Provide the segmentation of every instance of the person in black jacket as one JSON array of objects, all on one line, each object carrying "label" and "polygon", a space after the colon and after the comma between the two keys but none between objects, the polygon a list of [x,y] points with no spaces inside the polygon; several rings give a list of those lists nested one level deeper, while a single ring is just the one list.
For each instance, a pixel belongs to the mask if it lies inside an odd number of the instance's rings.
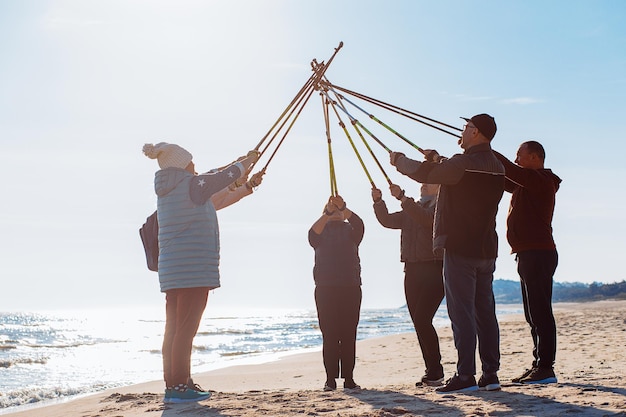
[{"label": "person in black jacket", "polygon": [[309,242],[315,251],[314,277],[315,285],[315,298],[319,324],[323,339],[323,361],[326,373],[325,391],[336,390],[336,378],[344,378],[344,389],[360,389],[353,377],[356,354],[356,337],[361,305],[361,270],[358,249],[364,234],[364,224],[360,217],[348,209],[341,196],[331,196],[325,206],[322,216],[312,225],[308,235]]},{"label": "person in black jacket", "polygon": [[[492,286],[498,247],[498,237],[496,231],[496,217],[499,203],[504,192],[505,169],[492,151],[491,142],[497,131],[495,120],[488,114],[478,114],[467,120],[459,144],[464,150],[464,154],[457,154],[448,159],[440,157],[436,151],[425,151],[426,161],[421,162],[410,159],[400,153],[390,152],[390,161],[400,172],[421,183],[442,184],[437,199],[434,225],[433,250],[444,252],[444,285],[448,314],[451,321],[455,345],[458,354],[457,373],[445,386],[435,389],[440,393],[501,389],[497,374],[500,365],[499,328],[495,312],[495,300]],[[476,384],[476,342],[482,364],[482,376]]]},{"label": "person in black jacket", "polygon": [[401,201],[402,210],[390,214],[382,196],[381,190],[372,187],[373,208],[377,219],[385,228],[401,229],[401,260],[404,264],[404,288],[407,305],[416,333],[426,368],[424,376],[415,385],[441,385],[444,378],[438,335],[432,323],[435,314],[444,296],[444,290],[442,273],[443,267],[442,255],[433,253],[432,244],[432,231],[436,196],[439,189],[439,184],[421,184],[421,198],[417,202],[405,195],[404,190],[393,183],[390,187],[391,194]]}]

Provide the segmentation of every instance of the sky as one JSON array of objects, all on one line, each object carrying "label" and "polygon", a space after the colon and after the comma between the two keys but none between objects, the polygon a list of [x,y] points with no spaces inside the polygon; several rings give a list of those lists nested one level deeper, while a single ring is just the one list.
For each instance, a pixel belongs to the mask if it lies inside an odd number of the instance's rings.
[{"label": "sky", "polygon": [[[343,45],[325,74],[332,83],[461,128],[465,117],[484,112],[494,116],[499,128],[492,147],[513,159],[520,142],[538,139],[546,149],[546,166],[562,178],[553,226],[560,258],[555,282],[617,282],[626,279],[622,260],[626,231],[622,218],[626,208],[624,155],[626,150],[626,3],[618,0],[428,1],[323,0],[312,2],[270,0],[230,1],[90,0],[9,0],[0,2],[0,170],[2,180],[0,212],[0,311],[155,306],[164,304],[156,273],[147,270],[138,229],[156,206],[153,181],[158,165],[140,152],[144,143],[175,142],[191,152],[199,173],[224,165],[253,150],[311,74],[311,59],[327,60],[341,41]],[[319,216],[330,193],[327,145],[321,101],[315,94],[269,164],[263,183],[253,195],[218,213],[221,237],[221,288],[211,292],[208,308],[313,308],[313,251],[307,240],[308,229]],[[364,219],[366,230],[360,249],[364,308],[398,307],[404,304],[402,264],[399,259],[399,231],[380,227],[373,214],[369,182],[343,132],[331,118],[331,133],[338,189],[350,208]],[[378,107],[367,110],[421,147],[449,156],[462,151],[453,137],[396,116]],[[510,195],[505,194],[499,208],[497,229],[500,241],[495,279],[517,280],[516,266],[505,236],[505,221]],[[408,196],[419,196],[419,185],[396,172],[380,145],[370,143],[392,181],[402,186]],[[379,169],[362,146],[362,158],[391,211],[399,210]],[[422,155],[384,129],[376,135],[390,148],[420,160]],[[356,115],[367,126],[367,117]]]}]

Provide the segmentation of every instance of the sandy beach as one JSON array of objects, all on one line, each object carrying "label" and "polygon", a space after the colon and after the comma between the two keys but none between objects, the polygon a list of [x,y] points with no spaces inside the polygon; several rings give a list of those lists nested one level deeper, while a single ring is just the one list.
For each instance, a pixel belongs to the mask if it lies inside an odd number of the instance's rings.
[{"label": "sandy beach", "polygon": [[[320,352],[291,355],[270,363],[230,367],[193,376],[197,383],[213,391],[212,398],[198,403],[182,404],[163,404],[163,382],[155,381],[107,391],[61,403],[5,414],[12,417],[77,417],[238,416],[368,416],[375,417],[410,416],[551,416],[561,415],[602,416],[626,415],[626,300],[555,304],[558,333],[557,363],[555,369],[559,380],[558,384],[538,385],[516,385],[508,382],[531,364],[531,342],[528,327],[521,315],[511,315],[500,321],[501,337],[501,369],[499,373],[503,391],[443,395],[435,393],[433,387],[415,386],[424,371],[415,334],[404,334],[358,341],[355,379],[364,389],[357,391],[344,391],[339,379],[337,392],[323,392],[324,373]],[[456,356],[450,328],[443,328],[439,333],[446,377],[451,377],[455,370]]]}]

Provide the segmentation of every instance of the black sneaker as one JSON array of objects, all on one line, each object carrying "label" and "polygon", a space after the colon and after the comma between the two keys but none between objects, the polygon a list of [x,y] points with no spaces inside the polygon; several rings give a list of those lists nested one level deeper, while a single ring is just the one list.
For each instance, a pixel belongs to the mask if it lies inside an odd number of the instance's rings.
[{"label": "black sneaker", "polygon": [[352,379],[346,379],[343,385],[344,389],[357,390],[361,389],[361,387]]},{"label": "black sneaker", "polygon": [[535,368],[534,366],[529,369],[526,369],[523,374],[518,377],[512,379],[511,381],[514,383],[521,383],[521,379],[522,380],[526,378],[532,373]]},{"label": "black sneaker", "polygon": [[479,390],[490,391],[497,391],[501,390],[501,386],[498,379],[497,374],[492,374],[488,375],[484,374],[479,378],[478,384]]},{"label": "black sneaker", "polygon": [[429,386],[440,386],[442,385],[444,380],[444,376],[443,374],[435,375],[430,375],[427,373],[422,377],[420,382],[416,383],[416,386],[426,385]]},{"label": "black sneaker", "polygon": [[441,394],[467,392],[477,391],[479,387],[476,383],[475,377],[473,375],[467,377],[463,379],[458,375],[455,374],[452,378],[447,381],[446,385],[435,389],[435,392]]},{"label": "black sneaker", "polygon": [[557,379],[552,368],[534,368],[530,374],[526,377],[520,380],[521,384],[540,384],[557,383]]},{"label": "black sneaker", "polygon": [[332,391],[336,390],[336,382],[333,378],[333,380],[327,380],[323,388],[323,391]]}]

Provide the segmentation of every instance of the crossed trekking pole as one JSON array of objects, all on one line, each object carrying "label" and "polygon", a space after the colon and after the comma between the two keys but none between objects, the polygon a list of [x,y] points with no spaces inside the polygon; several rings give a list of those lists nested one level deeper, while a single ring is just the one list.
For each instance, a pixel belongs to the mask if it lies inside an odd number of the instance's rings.
[{"label": "crossed trekking pole", "polygon": [[[348,106],[366,115],[368,119],[374,122],[424,155],[428,152],[413,142],[376,116],[363,108],[363,104],[359,105],[354,101],[359,100],[404,117],[454,137],[460,138],[461,129],[378,99],[332,84],[328,79],[325,74],[339,51],[344,46],[341,41],[329,59],[325,62],[318,62],[315,58],[311,62],[311,68],[313,72],[267,132],[253,149],[259,153],[259,159],[269,151],[269,158],[259,172],[263,175],[315,91],[319,91],[322,101],[329,165],[329,174],[331,195],[336,196],[338,192],[335,164],[332,149],[333,144],[330,119],[333,114],[347,139],[372,187],[376,187],[374,181],[356,145],[351,136],[347,126],[342,119],[340,112],[348,118],[349,122],[388,183],[392,184],[391,180],[366,139],[365,134],[389,153],[393,152],[388,146],[348,110]],[[280,138],[272,151],[269,150],[280,135]]]}]

